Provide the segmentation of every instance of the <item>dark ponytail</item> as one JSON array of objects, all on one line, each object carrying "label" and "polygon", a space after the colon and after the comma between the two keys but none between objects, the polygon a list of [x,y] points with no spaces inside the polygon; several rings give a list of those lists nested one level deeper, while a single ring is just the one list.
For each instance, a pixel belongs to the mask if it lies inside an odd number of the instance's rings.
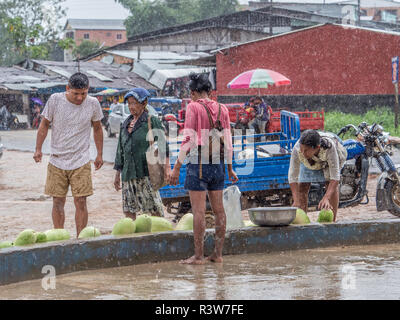
[{"label": "dark ponytail", "polygon": [[305,130],[302,134],[300,138],[300,144],[301,144],[314,148],[320,146],[324,149],[330,149],[332,146],[330,142],[325,138],[322,138],[316,130],[308,129],[310,130]]},{"label": "dark ponytail", "polygon": [[190,80],[189,85],[189,89],[192,91],[196,91],[200,93],[205,92],[209,93],[211,91],[212,87],[211,83],[209,80],[208,74],[204,73],[200,74],[192,73],[190,73],[189,78]]}]

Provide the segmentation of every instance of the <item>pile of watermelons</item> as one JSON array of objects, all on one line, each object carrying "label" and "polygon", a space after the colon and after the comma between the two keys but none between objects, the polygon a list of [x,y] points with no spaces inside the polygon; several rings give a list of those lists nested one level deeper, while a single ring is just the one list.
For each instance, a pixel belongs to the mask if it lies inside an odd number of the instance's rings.
[{"label": "pile of watermelons", "polygon": [[[193,230],[193,215],[189,213],[182,217],[174,229],[172,223],[163,217],[150,216],[146,214],[139,215],[135,221],[130,218],[124,218],[118,221],[114,226],[111,235],[118,236],[128,235],[136,233],[143,233],[167,231],[178,230]],[[37,232],[31,229],[26,229],[20,233],[14,241],[6,241],[0,242],[0,249],[16,246],[23,246],[55,241],[70,240],[70,235],[68,231],[64,229],[52,229],[45,232]],[[81,231],[77,239],[86,239],[101,236],[100,231],[96,228],[92,226],[88,226]]]}]

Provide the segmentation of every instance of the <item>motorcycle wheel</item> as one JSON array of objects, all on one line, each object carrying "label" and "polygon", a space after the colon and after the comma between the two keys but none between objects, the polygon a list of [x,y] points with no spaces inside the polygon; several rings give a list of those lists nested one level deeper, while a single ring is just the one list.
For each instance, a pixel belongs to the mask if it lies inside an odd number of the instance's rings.
[{"label": "motorcycle wheel", "polygon": [[385,188],[387,195],[387,200],[388,198],[390,208],[388,210],[390,213],[398,217],[400,217],[400,184],[395,183],[391,180],[387,180],[387,182]]}]

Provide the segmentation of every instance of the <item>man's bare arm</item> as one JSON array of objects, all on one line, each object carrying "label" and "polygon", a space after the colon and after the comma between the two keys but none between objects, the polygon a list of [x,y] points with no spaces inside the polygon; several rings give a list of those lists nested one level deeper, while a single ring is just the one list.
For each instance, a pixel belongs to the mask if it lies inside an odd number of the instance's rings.
[{"label": "man's bare arm", "polygon": [[95,162],[94,161],[95,169],[97,170],[101,168],[103,164],[103,129],[101,123],[101,121],[94,121],[96,122],[92,122],[93,126],[93,134],[97,152],[97,156]]},{"label": "man's bare arm", "polygon": [[37,132],[36,145],[35,152],[33,157],[36,163],[37,162],[41,162],[42,158],[42,147],[45,140],[47,136],[49,127],[50,127],[50,121],[43,117]]}]

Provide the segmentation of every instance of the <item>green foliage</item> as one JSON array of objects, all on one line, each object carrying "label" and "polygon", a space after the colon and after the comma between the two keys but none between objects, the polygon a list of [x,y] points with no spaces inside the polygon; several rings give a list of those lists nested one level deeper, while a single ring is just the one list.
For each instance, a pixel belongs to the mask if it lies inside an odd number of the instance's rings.
[{"label": "green foliage", "polygon": [[[357,114],[345,113],[337,111],[327,112],[325,114],[325,131],[336,133],[338,133],[340,129],[348,124],[352,124],[357,126],[364,121],[368,123],[368,125],[372,125],[373,123],[377,123],[383,126],[385,132],[389,132],[393,136],[400,136],[400,126],[396,130],[394,126],[394,113],[391,108],[387,107],[377,107],[370,110],[367,113],[359,115]],[[343,138],[348,138],[353,137],[350,132]]]},{"label": "green foliage", "polygon": [[65,14],[60,4],[65,0],[0,0],[0,65],[11,65],[27,58],[47,59],[55,45],[54,45],[62,30],[62,26],[57,23]]},{"label": "green foliage", "polygon": [[83,40],[79,46],[75,46],[72,52],[73,56],[76,58],[81,57],[85,57],[95,52],[99,51],[100,47],[101,49],[101,45],[98,41],[92,42],[94,41],[84,40]]},{"label": "green foliage", "polygon": [[126,19],[125,24],[127,29],[128,37],[164,28],[196,21],[235,12],[238,2],[237,0],[114,0],[120,3],[131,12],[131,16]]},{"label": "green foliage", "polygon": [[76,44],[74,40],[70,38],[66,38],[64,39],[60,39],[57,43],[58,46],[64,50],[72,50],[76,48]]}]

